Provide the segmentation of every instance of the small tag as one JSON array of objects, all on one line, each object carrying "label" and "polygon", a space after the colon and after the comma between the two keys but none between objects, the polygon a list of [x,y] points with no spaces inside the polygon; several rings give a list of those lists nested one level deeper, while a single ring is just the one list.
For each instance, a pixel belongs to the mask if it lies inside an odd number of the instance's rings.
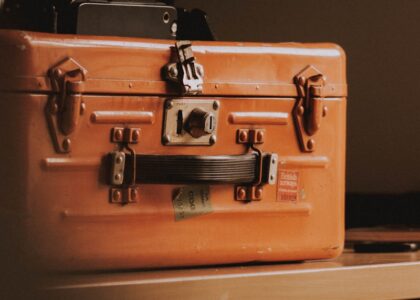
[{"label": "small tag", "polygon": [[178,190],[173,198],[173,204],[175,215],[175,220],[178,221],[210,213],[213,211],[210,200],[210,195],[209,186],[186,186]]},{"label": "small tag", "polygon": [[278,175],[278,201],[297,201],[298,199],[299,174],[299,172],[297,171],[285,170],[279,170]]}]

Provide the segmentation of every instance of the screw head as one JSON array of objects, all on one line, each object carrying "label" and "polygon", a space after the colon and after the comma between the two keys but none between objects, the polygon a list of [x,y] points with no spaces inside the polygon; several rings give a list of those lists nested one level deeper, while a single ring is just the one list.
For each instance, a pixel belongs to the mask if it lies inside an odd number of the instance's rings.
[{"label": "screw head", "polygon": [[63,76],[63,71],[60,69],[55,69],[54,72],[54,76],[57,78],[59,78]]},{"label": "screw head", "polygon": [[169,74],[172,78],[176,78],[178,75],[178,70],[176,66],[174,65],[172,66],[170,66],[168,72],[169,70]]},{"label": "screw head", "polygon": [[136,201],[138,196],[138,192],[137,189],[133,188],[134,189],[131,189],[130,193],[130,197],[131,201]]},{"label": "screw head", "polygon": [[80,115],[83,115],[84,114],[86,110],[86,106],[85,102],[82,102],[80,106]]},{"label": "screw head", "polygon": [[122,195],[121,191],[117,190],[114,190],[112,196],[113,201],[116,202],[120,202],[122,197]]},{"label": "screw head", "polygon": [[173,108],[173,101],[171,100],[169,101],[167,101],[166,104],[166,108],[169,109]]},{"label": "screw head", "polygon": [[119,129],[117,129],[116,131],[115,129],[114,135],[114,139],[117,141],[121,141],[123,138],[123,130]]},{"label": "screw head", "polygon": [[138,141],[140,134],[139,130],[135,129],[137,130],[133,130],[132,135],[132,139],[134,142]]},{"label": "screw head", "polygon": [[328,108],[329,107],[325,106],[323,108],[322,116],[325,117],[327,116],[328,112]]},{"label": "screw head", "polygon": [[115,178],[116,181],[120,181],[122,177],[121,174],[116,174],[114,178]]},{"label": "screw head", "polygon": [[276,158],[272,158],[272,163],[274,166],[277,162]]},{"label": "screw head", "polygon": [[210,144],[213,145],[216,143],[217,139],[218,138],[214,135],[212,135],[209,140]]},{"label": "screw head", "polygon": [[306,78],[303,76],[301,76],[301,78],[300,76],[298,80],[299,84],[299,85],[304,86],[306,82]]},{"label": "screw head", "polygon": [[238,188],[237,193],[237,199],[240,200],[245,200],[246,198],[246,192],[245,188]]},{"label": "screw head", "polygon": [[163,143],[166,144],[170,143],[171,139],[169,135],[164,135],[162,139]]},{"label": "screw head", "polygon": [[239,141],[242,142],[247,142],[248,140],[248,132],[244,130],[241,130],[239,134]]},{"label": "screw head", "polygon": [[57,114],[58,110],[58,105],[57,103],[53,103],[51,106],[50,110],[51,114],[55,114],[53,115]]},{"label": "screw head", "polygon": [[264,139],[264,132],[262,131],[257,131],[256,136],[256,141],[258,142],[262,142]]},{"label": "screw head", "polygon": [[71,140],[68,138],[67,138],[63,140],[62,145],[63,149],[68,152],[70,152],[71,148]]},{"label": "screw head", "polygon": [[307,146],[309,150],[313,150],[315,147],[315,141],[314,139],[310,139],[307,143]]},{"label": "screw head", "polygon": [[305,112],[305,110],[303,106],[299,106],[297,112],[299,116],[303,116]]},{"label": "screw head", "polygon": [[213,108],[214,110],[218,110],[220,108],[220,104],[219,101],[214,101],[213,104]]},{"label": "screw head", "polygon": [[116,159],[116,163],[119,164],[121,164],[123,162],[123,158],[120,156],[119,155]]},{"label": "screw head", "polygon": [[255,197],[256,199],[260,199],[262,198],[263,190],[260,186],[259,188],[256,188],[255,193]]}]

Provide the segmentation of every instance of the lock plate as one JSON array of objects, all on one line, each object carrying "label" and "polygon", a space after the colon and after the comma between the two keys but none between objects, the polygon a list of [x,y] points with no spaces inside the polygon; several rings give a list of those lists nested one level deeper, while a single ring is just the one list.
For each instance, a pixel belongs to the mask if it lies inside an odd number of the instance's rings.
[{"label": "lock plate", "polygon": [[[220,103],[218,100],[200,99],[196,98],[192,99],[183,99],[168,99],[165,103],[162,142],[164,145],[173,146],[195,145],[206,146],[210,146],[216,143],[217,139],[217,126],[220,107]],[[198,135],[194,133],[200,128],[193,128],[197,130],[192,130],[191,125],[200,126],[200,120],[195,120],[201,118],[203,127],[202,133]],[[198,110],[202,114],[197,114]],[[190,121],[194,118],[193,122]]]}]

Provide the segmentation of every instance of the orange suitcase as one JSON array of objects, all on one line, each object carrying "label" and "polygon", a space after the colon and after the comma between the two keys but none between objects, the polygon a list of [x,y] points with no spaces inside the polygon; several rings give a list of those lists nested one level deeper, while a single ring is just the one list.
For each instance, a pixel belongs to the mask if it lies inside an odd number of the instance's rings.
[{"label": "orange suitcase", "polygon": [[1,219],[14,224],[18,243],[31,260],[56,270],[88,270],[162,267],[333,258],[342,252],[344,233],[344,199],[346,100],[345,54],[341,48],[332,44],[267,44],[220,42],[197,42],[48,34],[0,30],[0,130],[2,139],[1,156]]}]

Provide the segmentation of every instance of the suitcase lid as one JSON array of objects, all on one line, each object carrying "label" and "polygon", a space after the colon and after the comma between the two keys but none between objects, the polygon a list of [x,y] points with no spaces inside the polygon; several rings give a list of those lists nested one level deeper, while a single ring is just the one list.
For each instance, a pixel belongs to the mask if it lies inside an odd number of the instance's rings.
[{"label": "suitcase lid", "polygon": [[[325,81],[322,93],[324,97],[345,97],[347,92],[344,50],[335,44],[310,44],[288,43],[271,44],[226,42],[193,42],[191,47],[186,43],[176,48],[173,41],[147,39],[52,34],[7,30],[0,30],[0,91],[48,93],[59,92],[59,88],[54,82],[54,71],[59,72],[65,71],[84,83],[82,93],[94,94],[181,95],[182,82],[171,82],[167,80],[171,75],[168,65],[175,64],[180,72],[189,68],[195,72],[194,65],[202,66],[202,77],[201,94],[211,96],[295,97],[299,94],[296,84],[296,76],[309,68],[314,72],[322,74]],[[185,59],[186,65],[180,63],[180,57]],[[184,46],[182,54],[177,51]]]}]

